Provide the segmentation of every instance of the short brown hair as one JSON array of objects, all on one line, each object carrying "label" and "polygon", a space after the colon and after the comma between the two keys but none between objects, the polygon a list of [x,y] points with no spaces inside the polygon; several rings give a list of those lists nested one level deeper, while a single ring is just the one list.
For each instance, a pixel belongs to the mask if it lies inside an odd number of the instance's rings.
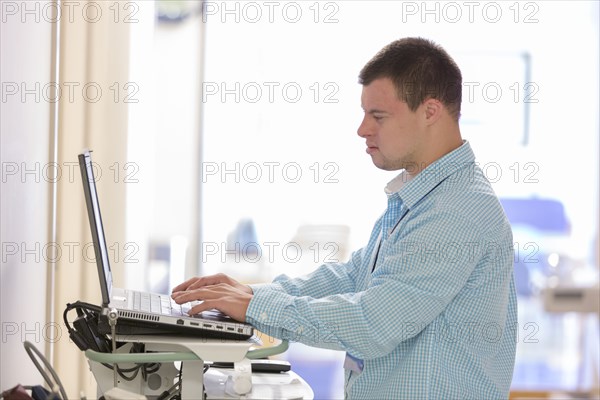
[{"label": "short brown hair", "polygon": [[387,78],[392,80],[397,91],[398,98],[407,103],[409,108],[414,112],[427,98],[433,98],[440,101],[454,118],[458,121],[460,114],[462,95],[462,76],[459,68],[455,62],[442,47],[429,40],[421,38],[404,38],[393,42],[386,46],[380,51],[364,66],[359,75],[359,83],[366,86],[376,79]]}]

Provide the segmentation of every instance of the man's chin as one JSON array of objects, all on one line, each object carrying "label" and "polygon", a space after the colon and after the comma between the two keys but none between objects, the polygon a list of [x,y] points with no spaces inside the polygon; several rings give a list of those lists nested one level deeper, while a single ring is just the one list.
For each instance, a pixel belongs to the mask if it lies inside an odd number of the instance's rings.
[{"label": "man's chin", "polygon": [[394,168],[393,168],[382,160],[378,160],[374,159],[372,161],[375,166],[379,169],[386,171],[392,171],[396,169]]},{"label": "man's chin", "polygon": [[379,169],[386,171],[395,171],[403,169],[403,167],[396,165],[394,165],[379,158],[373,157],[372,155],[372,161],[375,166]]}]

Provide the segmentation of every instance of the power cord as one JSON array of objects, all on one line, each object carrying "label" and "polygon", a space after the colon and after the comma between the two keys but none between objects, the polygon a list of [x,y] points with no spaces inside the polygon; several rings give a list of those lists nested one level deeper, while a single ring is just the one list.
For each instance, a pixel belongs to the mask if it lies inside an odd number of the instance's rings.
[{"label": "power cord", "polygon": [[[60,379],[53,368],[44,356],[31,342],[25,340],[24,345],[25,349],[30,358],[48,385],[51,389],[51,396],[49,399],[60,399],[57,395],[59,392],[63,400],[67,399],[66,393]],[[50,378],[50,377],[39,363],[33,353],[41,360],[53,379]]]},{"label": "power cord", "polygon": [[[76,301],[78,302],[68,304],[63,313],[63,320],[72,341],[83,351],[90,349],[99,352],[109,353],[119,347],[116,342],[114,342],[106,335],[99,333],[98,326],[98,321],[102,311],[101,307],[86,302]],[[114,371],[123,379],[129,381],[133,381],[141,370],[144,381],[149,374],[159,371],[161,363],[141,363],[129,368],[122,368],[117,365],[102,363],[103,366]],[[145,349],[144,345],[140,343],[134,343],[129,353],[143,353]],[[72,325],[67,318],[68,313],[73,310],[78,314]],[[116,315],[112,317],[116,324]]]},{"label": "power cord", "polygon": [[[80,350],[84,351],[90,349],[99,352],[111,352],[111,340],[105,335],[98,332],[98,319],[102,309],[98,306],[84,302],[78,301],[72,304],[68,303],[63,313],[63,320],[68,331],[70,339],[77,345]],[[77,318],[73,322],[73,326],[68,322],[67,315],[71,310],[75,310],[77,314]]]}]

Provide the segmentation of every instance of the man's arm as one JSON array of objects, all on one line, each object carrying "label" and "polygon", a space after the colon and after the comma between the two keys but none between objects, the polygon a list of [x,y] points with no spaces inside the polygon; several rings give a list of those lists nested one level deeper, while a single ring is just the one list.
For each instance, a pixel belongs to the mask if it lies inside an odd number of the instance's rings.
[{"label": "man's arm", "polygon": [[341,293],[354,291],[358,263],[362,250],[354,253],[347,263],[324,264],[313,272],[303,277],[291,279],[284,275],[278,276],[272,284],[245,285],[222,273],[208,276],[191,278],[175,287],[172,291],[172,297],[179,304],[197,300],[203,300],[201,304],[194,306],[189,312],[193,314],[214,308],[219,310],[239,321],[244,321],[248,305],[254,294],[259,291],[275,291],[293,296],[303,296],[320,297],[336,293]]},{"label": "man's arm", "polygon": [[[482,282],[497,291],[489,298],[504,298],[512,272],[512,257],[507,247],[504,254],[490,255],[484,245],[488,240],[469,219],[445,211],[424,216],[408,226],[395,243],[383,245],[378,265],[367,288],[357,293],[340,293],[321,298],[306,296],[294,296],[284,292],[266,290],[255,293],[246,312],[246,320],[266,334],[315,346],[339,347],[362,359],[378,358],[394,350],[401,342],[417,335],[445,310],[463,289],[476,268],[486,270],[477,272],[485,277]],[[509,235],[504,235],[495,249],[512,246]],[[501,307],[502,300],[489,300],[491,304],[485,304],[491,311]],[[457,245],[463,253],[457,261],[449,258]],[[464,312],[468,316],[470,311],[466,306]],[[489,301],[483,297],[482,302]]]}]

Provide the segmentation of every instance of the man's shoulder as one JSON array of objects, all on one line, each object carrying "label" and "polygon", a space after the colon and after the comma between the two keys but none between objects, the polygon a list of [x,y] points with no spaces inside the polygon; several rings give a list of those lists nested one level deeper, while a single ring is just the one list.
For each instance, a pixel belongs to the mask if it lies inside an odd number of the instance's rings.
[{"label": "man's shoulder", "polygon": [[508,225],[508,221],[498,197],[487,180],[476,177],[475,178],[460,182],[451,183],[445,183],[437,194],[430,198],[435,205],[436,210],[445,210],[461,216],[469,221],[482,232],[485,232],[500,227],[504,228]]}]

